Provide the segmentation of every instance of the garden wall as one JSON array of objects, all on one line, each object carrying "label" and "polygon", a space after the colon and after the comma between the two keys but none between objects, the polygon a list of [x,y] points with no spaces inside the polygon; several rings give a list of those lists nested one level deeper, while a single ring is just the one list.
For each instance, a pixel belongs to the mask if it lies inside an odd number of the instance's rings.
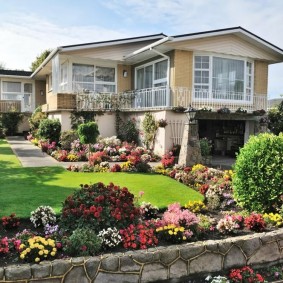
[{"label": "garden wall", "polygon": [[29,265],[17,265],[6,267],[0,267],[0,282],[43,283],[72,283],[76,282],[80,283],[127,282],[153,282],[158,280],[173,279],[201,274],[207,275],[210,273],[224,271],[236,267],[241,267],[245,265],[250,265],[253,267],[261,266],[280,261],[283,247],[283,229],[276,231],[236,237],[223,240],[209,241],[189,243],[176,246],[152,248],[145,251],[130,251],[125,253],[109,254],[105,254],[101,256],[85,258],[75,258],[67,260],[55,260],[51,262],[43,262],[39,264]]}]

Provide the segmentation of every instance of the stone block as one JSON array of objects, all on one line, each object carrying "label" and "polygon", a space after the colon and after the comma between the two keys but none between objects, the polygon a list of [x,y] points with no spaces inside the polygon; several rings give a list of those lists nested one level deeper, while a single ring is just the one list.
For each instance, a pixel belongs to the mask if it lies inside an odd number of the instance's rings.
[{"label": "stone block", "polygon": [[[49,279],[45,278],[47,279],[43,279],[33,280],[29,282],[36,283],[61,283],[61,279],[57,278],[47,278]],[[21,282],[16,282],[19,283]]]},{"label": "stone block", "polygon": [[123,272],[139,272],[141,268],[141,265],[137,264],[132,258],[133,257],[127,256],[125,256],[120,259],[120,270]]},{"label": "stone block", "polygon": [[246,259],[243,253],[240,248],[234,245],[225,256],[224,259],[224,269],[229,269],[235,267],[245,266],[246,264]]},{"label": "stone block", "polygon": [[98,268],[99,268],[100,263],[100,259],[96,257],[91,257],[93,258],[88,259],[85,264],[86,271],[89,277],[92,279],[96,276]]},{"label": "stone block", "polygon": [[218,249],[220,253],[226,254],[229,249],[230,249],[233,244],[232,242],[227,240],[224,240],[218,244]]},{"label": "stone block", "polygon": [[253,254],[261,247],[261,243],[259,238],[257,237],[256,237],[243,242],[241,246],[242,249],[247,258],[248,258]]},{"label": "stone block", "polygon": [[137,274],[122,274],[116,273],[118,274],[100,272],[96,278],[93,282],[94,283],[119,283],[123,282],[124,283],[128,283],[139,282],[139,275]]},{"label": "stone block", "polygon": [[76,266],[83,265],[85,261],[85,258],[83,257],[73,257],[71,261],[73,266]]},{"label": "stone block", "polygon": [[168,271],[167,273],[167,268],[162,265],[163,264],[157,263],[154,263],[150,264],[145,264],[142,273],[141,278],[141,282],[153,282],[159,280],[163,280],[168,279],[167,277]]},{"label": "stone block", "polygon": [[170,274],[169,272],[170,279],[179,278],[183,276],[187,276],[188,274],[188,267],[186,262],[181,259],[179,259],[170,266]]},{"label": "stone block", "polygon": [[83,266],[75,266],[67,273],[65,277],[64,282],[69,283],[78,283],[76,282],[83,283],[89,283],[89,281],[87,277]]},{"label": "stone block", "polygon": [[206,247],[202,244],[187,244],[189,245],[182,246],[180,249],[180,256],[185,260],[187,260],[195,257],[199,255],[204,252],[205,248]]},{"label": "stone block", "polygon": [[261,238],[261,240],[263,244],[267,243],[274,242],[277,240],[277,235],[275,233],[271,232],[267,233],[265,233]]},{"label": "stone block", "polygon": [[214,272],[221,271],[222,269],[222,255],[208,252],[206,252],[191,261],[190,264],[189,274],[193,274],[203,272]]},{"label": "stone block", "polygon": [[110,257],[103,258],[101,261],[101,266],[100,268],[105,271],[118,271],[119,265],[119,258],[114,256],[108,256]]},{"label": "stone block", "polygon": [[52,276],[57,276],[64,275],[71,267],[72,266],[70,261],[66,260],[54,260],[52,263]]},{"label": "stone block", "polygon": [[261,248],[255,253],[254,253],[248,261],[248,265],[259,264],[266,263],[278,260],[280,259],[280,253],[279,248],[276,242],[274,242],[272,243],[266,244],[261,246]]},{"label": "stone block", "polygon": [[8,266],[5,270],[5,279],[8,281],[18,280],[29,279],[31,278],[31,269],[29,265],[10,265],[12,266]]},{"label": "stone block", "polygon": [[138,253],[132,255],[132,258],[139,263],[150,263],[154,262],[159,261],[160,257],[160,252],[156,251],[154,252],[149,252],[151,253],[146,252],[142,252]]},{"label": "stone block", "polygon": [[160,254],[160,259],[161,263],[165,264],[166,265],[170,264],[179,258],[179,250],[169,249],[167,249],[159,252]]},{"label": "stone block", "polygon": [[4,274],[4,268],[2,267],[0,267],[0,280],[3,280]]},{"label": "stone block", "polygon": [[206,250],[213,252],[218,252],[218,244],[217,242],[212,240],[209,240],[205,242]]},{"label": "stone block", "polygon": [[49,263],[42,263],[38,264],[35,264],[31,266],[31,270],[33,278],[42,278],[49,277],[51,272],[51,264]]}]

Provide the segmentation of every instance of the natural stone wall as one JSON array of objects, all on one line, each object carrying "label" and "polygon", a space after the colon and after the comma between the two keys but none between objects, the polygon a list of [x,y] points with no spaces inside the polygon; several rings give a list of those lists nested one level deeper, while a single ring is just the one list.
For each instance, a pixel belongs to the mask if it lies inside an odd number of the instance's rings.
[{"label": "natural stone wall", "polygon": [[129,251],[125,253],[109,254],[105,254],[101,256],[85,258],[74,258],[66,260],[55,260],[51,262],[43,262],[39,264],[29,265],[15,265],[4,268],[0,266],[0,282],[39,283],[69,283],[138,282],[153,282],[158,280],[173,279],[210,273],[224,271],[236,267],[241,267],[245,265],[250,265],[254,267],[266,265],[270,263],[275,263],[280,261],[283,247],[283,230],[281,229],[276,231],[236,237],[223,240],[196,242],[176,246],[152,248],[147,250],[133,251]]}]

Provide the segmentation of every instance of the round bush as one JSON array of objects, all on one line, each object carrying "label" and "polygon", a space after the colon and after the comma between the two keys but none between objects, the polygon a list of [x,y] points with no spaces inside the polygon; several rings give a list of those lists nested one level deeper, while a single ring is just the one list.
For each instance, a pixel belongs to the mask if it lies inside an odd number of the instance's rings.
[{"label": "round bush", "polygon": [[79,137],[77,132],[73,130],[68,130],[70,131],[65,131],[61,133],[60,140],[61,149],[67,150],[71,150],[72,146],[71,145],[74,141],[78,139]]},{"label": "round bush", "polygon": [[271,212],[282,206],[283,186],[283,135],[276,136],[272,134],[266,133],[251,137],[249,140],[241,150],[237,157],[235,165],[235,174],[233,177],[234,196],[238,203],[244,208],[250,211],[265,212]]},{"label": "round bush", "polygon": [[52,119],[54,120],[49,119],[45,119],[40,121],[39,128],[37,133],[40,139],[49,140],[50,142],[54,141],[54,142],[58,143],[59,141],[61,130],[61,124],[59,120],[57,119]]},{"label": "round bush", "polygon": [[134,195],[129,192],[127,188],[121,188],[111,183],[107,186],[102,183],[97,183],[90,185],[85,185],[68,197],[63,204],[60,227],[67,231],[71,231],[80,228],[90,228],[97,232],[97,233],[103,229],[107,229],[108,227],[120,229],[126,227],[130,224],[137,221],[140,215],[139,210],[134,204]]}]

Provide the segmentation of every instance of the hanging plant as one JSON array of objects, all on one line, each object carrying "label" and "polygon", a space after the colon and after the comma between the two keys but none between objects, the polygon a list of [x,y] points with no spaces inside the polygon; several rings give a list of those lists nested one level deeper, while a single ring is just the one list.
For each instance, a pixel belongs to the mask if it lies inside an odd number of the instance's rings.
[{"label": "hanging plant", "polygon": [[145,112],[145,117],[142,123],[143,130],[144,134],[144,143],[147,149],[151,149],[151,151],[154,147],[154,143],[157,130],[159,125],[158,124],[154,117],[152,113],[147,112],[146,114]]},{"label": "hanging plant", "polygon": [[168,121],[167,123],[166,119],[162,119],[158,120],[157,124],[158,122],[158,127],[163,128],[164,128],[168,125]]}]

